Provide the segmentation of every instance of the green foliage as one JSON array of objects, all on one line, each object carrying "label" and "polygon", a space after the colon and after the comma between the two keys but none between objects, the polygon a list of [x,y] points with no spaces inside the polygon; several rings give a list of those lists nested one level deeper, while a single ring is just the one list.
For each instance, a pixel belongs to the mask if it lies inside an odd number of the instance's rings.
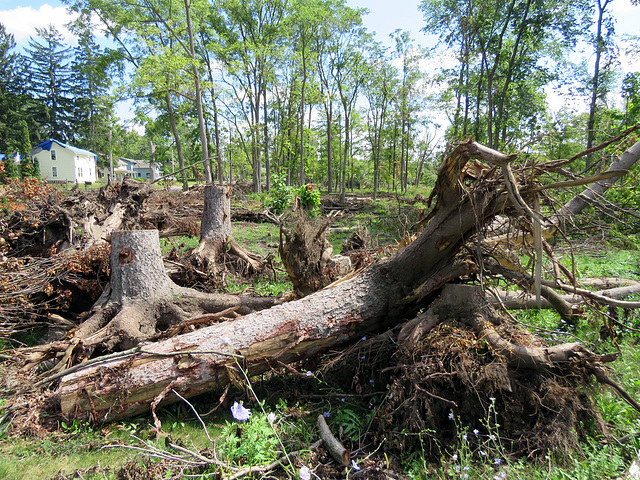
[{"label": "green foliage", "polygon": [[175,236],[177,237],[165,238],[161,238],[160,243],[162,254],[165,255],[175,249],[181,254],[185,254],[199,245],[199,238],[190,236]]},{"label": "green foliage", "polygon": [[320,193],[315,184],[305,184],[294,190],[294,196],[300,198],[302,208],[306,210],[312,218],[313,217],[319,214],[320,197]]},{"label": "green foliage", "polygon": [[362,434],[364,423],[367,420],[364,416],[362,411],[353,406],[346,406],[343,408],[338,408],[335,414],[334,423],[340,426],[344,433],[344,435],[352,440],[357,440],[360,436]]},{"label": "green foliage", "polygon": [[0,174],[0,179],[4,180],[14,178],[20,178],[20,171],[19,167],[13,160],[9,158],[5,158],[2,164],[3,167]]},{"label": "green foliage", "polygon": [[272,212],[277,215],[281,214],[291,205],[293,192],[293,188],[286,185],[286,178],[284,174],[280,175],[274,174],[272,177],[272,185],[265,206]]},{"label": "green foliage", "polygon": [[267,419],[266,415],[254,413],[247,422],[228,422],[221,432],[221,441],[218,445],[220,457],[230,465],[256,465],[275,460],[279,447],[274,427]]}]

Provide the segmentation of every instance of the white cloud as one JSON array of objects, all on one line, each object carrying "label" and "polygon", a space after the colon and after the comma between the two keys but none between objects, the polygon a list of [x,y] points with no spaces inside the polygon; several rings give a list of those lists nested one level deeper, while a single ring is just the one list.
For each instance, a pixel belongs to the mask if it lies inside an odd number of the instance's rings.
[{"label": "white cloud", "polygon": [[55,26],[67,42],[73,41],[73,35],[63,26],[75,18],[64,6],[54,7],[45,4],[36,9],[29,7],[17,7],[11,10],[0,10],[0,21],[5,27],[8,33],[13,34],[17,45],[26,45],[30,36],[37,37],[36,27],[46,27],[51,24]]}]

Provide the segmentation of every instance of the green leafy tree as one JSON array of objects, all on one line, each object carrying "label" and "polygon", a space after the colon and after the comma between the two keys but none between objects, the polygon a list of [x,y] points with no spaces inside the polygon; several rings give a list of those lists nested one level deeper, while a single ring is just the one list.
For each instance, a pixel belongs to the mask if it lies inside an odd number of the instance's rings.
[{"label": "green leafy tree", "polygon": [[630,72],[624,78],[622,86],[622,95],[624,100],[623,127],[630,127],[640,122],[640,72]]},{"label": "green leafy tree", "polygon": [[229,86],[234,93],[239,119],[235,122],[238,127],[241,122],[248,125],[248,144],[254,189],[257,193],[261,192],[262,164],[265,143],[261,137],[266,121],[262,102],[274,77],[275,66],[286,39],[283,26],[288,13],[286,0],[221,0],[219,6],[224,21],[218,25],[220,45],[215,52],[216,58],[222,62],[229,76]]},{"label": "green leafy tree", "polygon": [[18,150],[20,143],[21,129],[16,127],[26,122],[30,131],[38,138],[40,130],[39,118],[44,110],[43,105],[36,102],[29,93],[24,82],[24,58],[13,50],[16,46],[13,35],[7,33],[4,25],[0,24],[0,72],[3,72],[0,76],[0,152],[11,156]]},{"label": "green leafy tree", "polygon": [[[607,8],[613,0],[597,0],[596,5],[597,9],[596,32],[592,40],[595,52],[594,71],[593,76],[589,82],[590,98],[589,109],[589,113],[586,130],[587,130],[587,136],[586,149],[591,149],[596,139],[596,111],[598,107],[603,101],[611,87],[611,81],[607,81],[607,77],[611,77],[613,67],[616,63],[615,46],[612,40],[614,33],[614,28],[613,19],[608,15]],[[587,168],[590,168],[591,158],[590,154],[587,158]]]},{"label": "green leafy tree", "polygon": [[3,165],[3,169],[2,178],[3,180],[16,178],[16,179],[20,178],[20,169],[18,165],[14,161],[13,159],[8,156],[4,158]]},{"label": "green leafy tree", "polygon": [[115,66],[121,57],[115,52],[104,49],[97,44],[93,32],[95,28],[89,15],[83,13],[71,26],[71,30],[77,35],[78,45],[73,51],[74,56],[72,66],[74,73],[74,125],[73,138],[80,146],[96,153],[105,153],[109,151],[109,133],[115,121],[113,114],[114,102],[109,92],[112,85],[111,79],[115,73]]},{"label": "green leafy tree", "polygon": [[454,0],[423,0],[420,5],[426,22],[424,31],[438,35],[443,46],[457,53],[457,65],[451,69],[442,69],[440,79],[448,83],[447,99],[454,112],[449,136],[472,135],[478,140],[494,148],[500,148],[519,142],[536,134],[544,119],[545,103],[543,88],[558,76],[558,70],[566,64],[565,59],[583,33],[591,6],[585,1],[515,0],[504,1]]}]

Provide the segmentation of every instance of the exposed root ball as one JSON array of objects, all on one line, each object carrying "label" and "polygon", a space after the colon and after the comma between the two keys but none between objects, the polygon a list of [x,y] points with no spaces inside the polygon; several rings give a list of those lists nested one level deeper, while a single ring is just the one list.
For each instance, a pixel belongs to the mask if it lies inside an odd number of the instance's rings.
[{"label": "exposed root ball", "polygon": [[[423,449],[426,456],[439,458],[447,447],[455,447],[464,432],[473,449],[485,444],[491,435],[497,435],[508,453],[529,456],[542,456],[551,451],[558,455],[578,449],[580,437],[590,433],[584,427],[600,428],[599,416],[589,394],[589,375],[563,375],[558,372],[545,372],[513,369],[494,356],[483,340],[477,338],[474,332],[460,324],[444,323],[432,331],[411,349],[399,349],[396,353],[398,367],[388,386],[389,393],[381,411],[374,421],[375,436],[380,440],[386,438],[386,448],[399,452],[408,452]],[[517,331],[514,326],[503,325],[500,332],[505,338],[517,337],[517,343],[532,345],[532,338],[527,332]]]}]

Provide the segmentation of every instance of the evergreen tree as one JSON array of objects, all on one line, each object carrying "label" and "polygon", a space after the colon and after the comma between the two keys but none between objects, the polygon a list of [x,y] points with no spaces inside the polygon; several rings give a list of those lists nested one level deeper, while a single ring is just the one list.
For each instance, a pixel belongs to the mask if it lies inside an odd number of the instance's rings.
[{"label": "evergreen tree", "polygon": [[73,137],[75,104],[73,100],[75,75],[71,68],[72,49],[63,43],[63,37],[52,24],[47,28],[36,28],[40,41],[32,37],[29,41],[29,46],[26,50],[30,66],[28,72],[29,76],[28,84],[35,97],[46,105],[48,113],[45,123],[45,132],[50,138],[54,138],[69,142]]},{"label": "evergreen tree", "polygon": [[4,158],[3,166],[4,166],[3,170],[4,170],[2,178],[3,180],[7,179],[16,178],[20,178],[20,171],[13,159],[8,156]]},{"label": "evergreen tree", "polygon": [[13,35],[7,33],[4,25],[0,23],[0,72],[3,72],[0,76],[0,153],[4,153],[9,157],[15,153],[14,149],[16,141],[16,133],[14,129],[17,118],[17,112],[20,107],[21,102],[17,91],[16,79],[19,78],[19,55],[12,51],[16,46]]},{"label": "evergreen tree", "polygon": [[79,146],[95,152],[108,152],[109,127],[116,121],[112,118],[113,106],[113,101],[108,94],[112,82],[110,74],[113,62],[117,59],[110,52],[103,49],[96,43],[90,19],[85,15],[81,15],[71,28],[78,38],[78,45],[74,50],[74,59],[71,65],[75,75],[74,96],[75,118],[73,138]]},{"label": "evergreen tree", "polygon": [[34,172],[33,165],[29,156],[31,148],[31,144],[28,125],[27,127],[27,121],[23,120],[20,123],[17,151],[20,155],[21,159],[20,164],[20,176],[23,178],[34,177]]}]

